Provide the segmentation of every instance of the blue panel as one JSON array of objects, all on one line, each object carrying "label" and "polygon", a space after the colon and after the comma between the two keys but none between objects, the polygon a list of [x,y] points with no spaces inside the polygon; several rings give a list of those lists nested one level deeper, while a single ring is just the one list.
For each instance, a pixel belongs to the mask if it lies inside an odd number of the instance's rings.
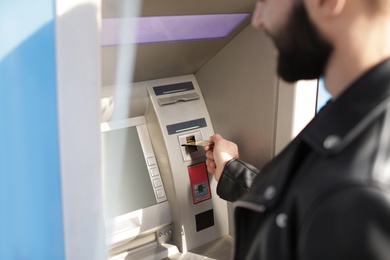
[{"label": "blue panel", "polygon": [[[51,17],[49,21],[36,28],[22,40],[18,36],[18,42],[8,43],[9,51],[0,57],[0,209],[0,259],[64,259],[64,244],[62,222],[61,189],[60,178],[58,137],[55,62],[53,0],[38,0],[39,4],[45,1],[46,5],[40,5],[39,13],[31,12],[34,16]],[[13,0],[0,2],[0,10],[8,9],[7,15],[18,21],[15,28],[0,12],[0,23],[9,25],[8,31],[18,30],[18,26],[27,26],[34,21],[26,12],[35,1],[23,0]],[[6,31],[3,26],[0,30],[1,39]]]}]

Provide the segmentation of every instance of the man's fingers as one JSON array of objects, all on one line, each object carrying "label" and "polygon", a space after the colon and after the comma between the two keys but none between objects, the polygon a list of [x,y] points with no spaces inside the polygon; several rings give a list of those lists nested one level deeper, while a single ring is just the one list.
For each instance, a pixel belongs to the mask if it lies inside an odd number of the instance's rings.
[{"label": "man's fingers", "polygon": [[212,150],[208,150],[206,153],[206,155],[207,159],[214,160],[213,150],[212,152]]},{"label": "man's fingers", "polygon": [[207,159],[206,162],[206,164],[208,172],[214,174],[216,169],[216,165],[214,161],[214,160]]}]

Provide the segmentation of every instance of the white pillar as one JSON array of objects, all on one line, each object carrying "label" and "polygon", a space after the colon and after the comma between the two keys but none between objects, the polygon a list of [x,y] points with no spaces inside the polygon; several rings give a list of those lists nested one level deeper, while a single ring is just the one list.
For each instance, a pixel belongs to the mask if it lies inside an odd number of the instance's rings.
[{"label": "white pillar", "polygon": [[101,15],[100,0],[56,0],[55,10],[56,14],[56,35],[57,87],[59,134],[61,179],[62,189],[63,219],[65,258],[70,260],[101,259],[106,259],[102,195],[102,187],[100,149],[100,76],[100,46],[99,42]]}]

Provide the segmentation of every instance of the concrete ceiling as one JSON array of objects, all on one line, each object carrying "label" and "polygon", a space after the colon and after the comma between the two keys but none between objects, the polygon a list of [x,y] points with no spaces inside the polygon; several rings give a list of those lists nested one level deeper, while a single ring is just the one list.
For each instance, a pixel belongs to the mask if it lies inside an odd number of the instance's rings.
[{"label": "concrete ceiling", "polygon": [[[250,16],[227,37],[222,39],[196,40],[190,41],[148,44],[136,45],[135,64],[134,71],[129,71],[129,73],[134,73],[132,81],[136,82],[160,78],[164,78],[189,74],[193,74],[225,46],[233,38],[250,23]],[[142,0],[141,16],[155,16],[178,15],[203,14],[242,13],[252,13],[256,0],[148,0]],[[115,75],[118,68],[118,57],[127,51],[119,52],[131,46],[109,46],[107,47],[102,47],[102,82],[103,86],[119,84],[125,84],[131,82],[119,82]],[[102,0],[102,18],[121,17],[127,1],[134,1],[132,0]]]}]

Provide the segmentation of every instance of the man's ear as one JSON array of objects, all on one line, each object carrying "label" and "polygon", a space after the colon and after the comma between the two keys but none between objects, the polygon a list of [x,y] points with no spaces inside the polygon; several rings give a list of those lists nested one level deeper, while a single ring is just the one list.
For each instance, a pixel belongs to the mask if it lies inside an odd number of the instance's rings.
[{"label": "man's ear", "polygon": [[[313,7],[317,9],[317,13],[325,17],[333,16],[337,16],[344,10],[346,3],[349,0],[308,0],[314,2],[314,6]],[[355,1],[357,0],[352,0]]]}]

